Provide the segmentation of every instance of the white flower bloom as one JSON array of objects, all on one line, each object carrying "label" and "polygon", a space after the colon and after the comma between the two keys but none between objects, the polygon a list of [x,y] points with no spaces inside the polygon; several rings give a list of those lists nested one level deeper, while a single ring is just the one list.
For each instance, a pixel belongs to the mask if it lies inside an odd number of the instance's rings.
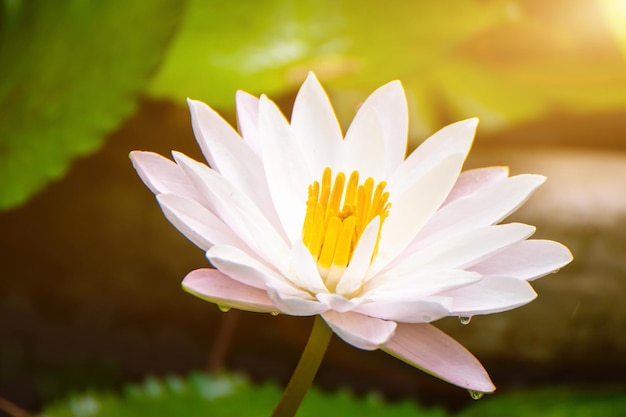
[{"label": "white flower bloom", "polygon": [[381,349],[449,382],[475,391],[492,392],[495,388],[479,362],[459,344],[429,323],[446,316],[468,317],[513,309],[537,297],[528,282],[562,267],[573,259],[567,248],[553,241],[528,239],[536,228],[520,223],[497,224],[520,206],[545,179],[537,175],[508,176],[507,168],[495,167],[460,172],[473,140],[478,119],[470,119],[447,126],[428,139],[405,159],[408,123],[406,101],[401,83],[394,81],[376,90],[362,105],[344,138],[327,95],[312,73],[298,92],[290,123],[271,100],[238,92],[237,107],[240,135],[212,109],[200,102],[189,100],[194,132],[209,166],[174,151],[174,162],[153,153],[134,151],[130,157],[141,178],[155,194],[167,218],[203,251],[214,268],[192,271],[182,282],[188,292],[217,304],[250,311],[273,312],[299,316],[321,315],[335,333],[347,342],[362,349]]}]

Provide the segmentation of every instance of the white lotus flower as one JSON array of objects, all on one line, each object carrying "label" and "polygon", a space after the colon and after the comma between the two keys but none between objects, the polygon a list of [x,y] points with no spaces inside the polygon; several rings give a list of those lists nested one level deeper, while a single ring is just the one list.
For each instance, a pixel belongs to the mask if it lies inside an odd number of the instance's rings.
[{"label": "white lotus flower", "polygon": [[537,296],[528,282],[558,269],[573,259],[564,245],[548,240],[528,240],[536,228],[520,223],[496,224],[516,210],[545,179],[537,175],[508,176],[507,168],[495,167],[460,172],[473,140],[477,119],[464,120],[441,129],[406,158],[408,115],[403,88],[397,80],[377,89],[362,105],[344,138],[327,95],[312,73],[298,92],[290,123],[265,95],[258,99],[240,91],[236,96],[240,135],[213,110],[201,102],[189,100],[195,135],[210,167],[173,151],[174,162],[153,153],[134,151],[130,157],[141,178],[155,194],[166,216],[182,233],[203,250],[214,269],[197,269],[186,276],[182,286],[189,292],[218,305],[259,312],[271,312],[299,316],[321,315],[333,331],[345,341],[361,349],[381,349],[442,379],[474,391],[492,392],[495,388],[481,365],[465,348],[429,323],[446,316],[468,317],[513,309],[531,301]]}]

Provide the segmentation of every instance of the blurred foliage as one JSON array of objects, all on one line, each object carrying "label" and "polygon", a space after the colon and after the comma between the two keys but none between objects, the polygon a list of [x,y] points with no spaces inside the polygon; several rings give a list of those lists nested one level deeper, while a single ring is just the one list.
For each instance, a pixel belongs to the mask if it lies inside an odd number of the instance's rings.
[{"label": "blurred foliage", "polygon": [[526,417],[530,416],[541,417],[603,417],[622,416],[626,415],[626,392],[608,389],[601,391],[597,390],[583,391],[561,388],[555,388],[524,392],[520,392],[504,395],[491,395],[488,401],[479,401],[459,414],[458,417]]},{"label": "blurred foliage", "polygon": [[[185,379],[177,377],[168,377],[162,380],[151,378],[146,379],[143,384],[126,386],[123,396],[91,392],[72,396],[67,400],[48,406],[41,415],[47,417],[70,417],[181,416],[259,417],[269,415],[281,395],[280,389],[275,384],[252,385],[243,377],[229,374],[211,375],[196,373]],[[525,417],[529,416],[544,417],[610,417],[626,415],[626,397],[622,391],[577,391],[569,389],[548,389],[506,394],[495,394],[478,401],[456,414],[434,407],[425,408],[408,401],[387,404],[374,394],[363,397],[357,397],[345,391],[334,393],[324,393],[314,388],[308,394],[297,414],[298,417],[340,416],[345,417],[367,416],[372,417],[414,416],[419,417],[445,417],[454,415],[458,417]]]},{"label": "blurred foliage", "polygon": [[139,92],[145,91],[152,97],[172,100],[183,105],[186,97],[204,100],[214,107],[232,109],[236,89],[279,97],[293,94],[310,69],[316,72],[330,92],[342,124],[346,127],[359,103],[375,88],[393,79],[401,79],[407,88],[411,114],[411,136],[420,139],[450,121],[473,116],[481,117],[483,129],[495,129],[531,120],[554,111],[587,112],[626,108],[626,2],[622,0],[451,0],[444,2],[381,2],[373,0],[242,0],[231,3],[217,0],[153,0],[142,2],[79,0],[0,0],[0,113],[0,209],[17,205],[52,179],[61,177],[74,157],[96,150],[105,136],[131,112]]},{"label": "blurred foliage", "polygon": [[0,129],[0,209],[17,205],[44,186],[49,180],[58,178],[64,174],[73,158],[93,151],[101,145],[104,136],[116,127],[134,108],[138,94],[161,59],[166,46],[179,22],[184,3],[172,0],[154,0],[147,2],[65,0],[61,1],[31,0],[0,0]]},{"label": "blurred foliage", "polygon": [[[148,377],[142,385],[132,385],[125,388],[123,397],[95,392],[76,395],[66,401],[47,407],[41,415],[47,417],[78,417],[177,416],[196,417],[214,416],[227,417],[259,417],[269,415],[280,398],[281,390],[275,384],[251,385],[245,378],[235,375],[216,375],[192,374],[186,379],[171,376],[162,380]],[[385,404],[374,394],[359,400],[347,391],[328,395],[313,388],[308,394],[297,414],[298,417],[340,416],[345,417],[358,417],[366,415],[372,417],[414,416],[419,417],[444,417],[448,414],[439,408],[424,409],[410,402],[392,404]]]},{"label": "blurred foliage", "polygon": [[281,0],[247,1],[232,3],[192,0],[185,16],[183,26],[150,90],[154,96],[171,98],[180,102],[188,96],[206,101],[213,106],[232,107],[235,89],[256,93],[275,94],[294,90],[303,80],[308,70],[314,70],[332,92],[343,124],[351,119],[354,108],[371,90],[392,79],[400,78],[408,89],[414,135],[423,136],[440,127],[442,120],[480,116],[483,128],[497,128],[529,120],[551,110],[594,111],[626,105],[626,63],[621,49],[626,47],[623,0],[561,0],[557,1],[455,0],[444,2],[380,2],[372,0],[334,0],[290,2]]}]

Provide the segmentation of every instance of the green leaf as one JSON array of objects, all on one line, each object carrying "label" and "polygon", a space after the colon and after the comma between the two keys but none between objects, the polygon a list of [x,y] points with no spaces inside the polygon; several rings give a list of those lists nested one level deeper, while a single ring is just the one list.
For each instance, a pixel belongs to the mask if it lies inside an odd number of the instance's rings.
[{"label": "green leaf", "polygon": [[[195,373],[184,379],[176,377],[168,377],[162,380],[151,378],[146,379],[143,384],[126,386],[123,397],[106,393],[90,392],[72,396],[68,400],[45,407],[43,414],[48,417],[124,417],[128,416],[197,417],[215,416],[224,417],[260,417],[270,415],[281,394],[280,390],[275,384],[252,385],[242,376],[225,374],[219,375],[210,375]],[[297,414],[298,417],[338,416],[347,417],[398,417],[410,415],[416,417],[448,417],[447,413],[437,408],[423,408],[409,402],[386,404],[373,394],[360,399],[345,391],[332,394],[323,393],[314,388],[309,392]]]},{"label": "green leaf", "polygon": [[472,405],[460,413],[458,417],[526,417],[530,416],[537,417],[610,417],[626,415],[626,393],[622,390],[608,389],[583,391],[565,388],[552,388],[526,392],[522,391],[505,395],[490,395]]},{"label": "green leaf", "polygon": [[79,0],[48,1],[42,0],[0,0],[0,117],[0,209],[16,206],[43,187],[47,182],[62,176],[74,158],[94,151],[101,145],[104,135],[116,127],[133,109],[139,92],[146,83],[159,62],[180,18],[184,2],[172,0],[157,0],[142,2]]}]

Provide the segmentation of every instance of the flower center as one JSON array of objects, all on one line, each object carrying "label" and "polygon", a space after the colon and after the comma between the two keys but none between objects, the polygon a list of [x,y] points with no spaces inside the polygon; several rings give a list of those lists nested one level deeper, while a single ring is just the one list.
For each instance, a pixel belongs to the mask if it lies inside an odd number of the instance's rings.
[{"label": "flower center", "polygon": [[383,191],[387,183],[383,181],[374,186],[374,180],[370,177],[359,185],[359,171],[352,171],[346,185],[344,172],[339,172],[332,183],[332,171],[327,166],[323,173],[321,182],[315,181],[309,185],[307,207],[303,228],[303,242],[317,261],[318,269],[328,289],[334,291],[341,276],[349,264],[358,242],[364,230],[371,220],[379,215],[380,221],[376,243],[372,258],[376,255],[381,228],[384,220],[387,216],[391,205],[388,201],[389,193]]}]

